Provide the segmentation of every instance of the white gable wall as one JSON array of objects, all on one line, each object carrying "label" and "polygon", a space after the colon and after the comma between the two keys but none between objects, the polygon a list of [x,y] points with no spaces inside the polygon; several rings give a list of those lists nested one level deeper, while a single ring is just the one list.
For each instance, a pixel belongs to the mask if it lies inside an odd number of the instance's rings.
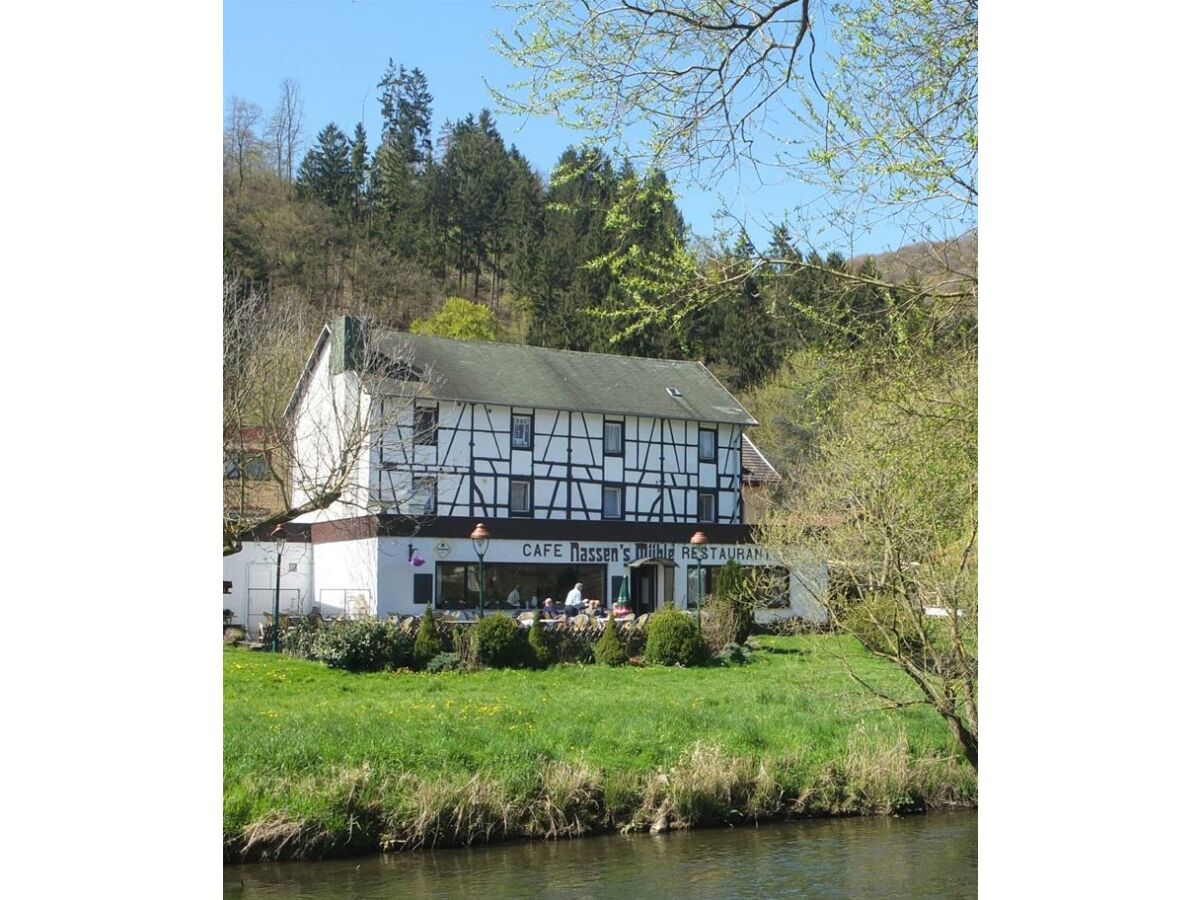
[{"label": "white gable wall", "polygon": [[342,496],[326,509],[298,517],[296,521],[310,522],[351,517],[366,513],[372,476],[369,449],[372,426],[370,416],[370,398],[365,394],[358,374],[350,370],[331,375],[330,363],[333,341],[328,341],[322,349],[294,413],[293,506],[302,506],[315,494],[336,486],[333,472],[349,462],[350,472],[342,488]]}]

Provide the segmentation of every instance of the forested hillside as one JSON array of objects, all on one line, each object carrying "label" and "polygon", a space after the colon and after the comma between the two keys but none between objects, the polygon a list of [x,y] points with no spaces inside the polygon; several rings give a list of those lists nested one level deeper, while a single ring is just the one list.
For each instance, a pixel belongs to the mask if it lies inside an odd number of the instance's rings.
[{"label": "forested hillside", "polygon": [[[395,326],[581,350],[703,359],[736,389],[758,384],[777,369],[790,351],[815,343],[857,341],[846,329],[850,322],[882,323],[888,303],[871,261],[800,253],[784,227],[777,229],[769,246],[756,249],[744,235],[725,246],[694,247],[665,175],[659,170],[641,171],[593,146],[565,147],[551,173],[536,172],[515,144],[506,143],[487,108],[434,128],[432,88],[421,70],[389,62],[377,85],[382,133],[369,137],[360,121],[349,135],[332,122],[304,143],[302,86],[284,81],[278,107],[269,113],[236,98],[230,101],[225,129],[224,250],[226,274],[237,286],[233,298],[253,292],[275,305],[303,306],[312,327],[340,312],[364,313]],[[627,329],[624,314],[684,281],[704,281],[705,302],[684,316],[655,315]],[[486,308],[465,313],[483,324],[459,322],[468,306],[443,307],[449,297],[462,297]],[[852,270],[867,275],[848,292],[836,272]]]}]

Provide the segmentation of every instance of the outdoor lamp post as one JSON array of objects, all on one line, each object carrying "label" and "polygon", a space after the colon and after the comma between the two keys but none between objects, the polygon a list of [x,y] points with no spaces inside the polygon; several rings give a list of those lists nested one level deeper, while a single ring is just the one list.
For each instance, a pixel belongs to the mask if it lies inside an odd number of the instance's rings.
[{"label": "outdoor lamp post", "polygon": [[708,539],[704,532],[699,530],[690,537],[689,543],[693,549],[693,554],[696,558],[696,594],[698,623],[700,620],[702,588],[702,560],[706,558]]},{"label": "outdoor lamp post", "polygon": [[490,534],[483,523],[478,523],[472,532],[470,536],[479,559],[478,589],[479,595],[479,618],[483,618],[484,598],[484,558],[490,542]]},{"label": "outdoor lamp post", "polygon": [[278,651],[279,629],[279,608],[282,553],[286,542],[286,533],[283,525],[279,524],[272,530],[271,534],[276,544],[277,552],[276,576],[273,607],[272,642],[271,649],[273,653]]}]

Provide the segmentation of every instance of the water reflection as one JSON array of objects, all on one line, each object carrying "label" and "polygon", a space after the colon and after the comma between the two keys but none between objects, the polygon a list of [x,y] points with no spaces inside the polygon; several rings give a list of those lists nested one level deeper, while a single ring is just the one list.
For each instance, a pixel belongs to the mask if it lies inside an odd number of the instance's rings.
[{"label": "water reflection", "polygon": [[738,898],[783,897],[859,898],[926,897],[963,898],[976,896],[977,856],[977,816],[972,812],[897,819],[875,818],[776,823],[758,828],[698,831],[663,835],[615,835],[569,842],[512,844],[490,847],[388,855],[342,861],[226,866],[226,898],[389,898],[487,896],[491,898],[635,898],[639,897]]}]

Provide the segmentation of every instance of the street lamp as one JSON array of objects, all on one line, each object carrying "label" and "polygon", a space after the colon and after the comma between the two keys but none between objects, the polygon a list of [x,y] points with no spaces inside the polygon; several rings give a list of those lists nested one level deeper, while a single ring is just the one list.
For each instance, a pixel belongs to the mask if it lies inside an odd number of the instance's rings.
[{"label": "street lamp", "polygon": [[697,560],[696,571],[696,591],[697,613],[698,623],[701,619],[702,569],[701,571],[702,561],[706,556],[707,552],[706,548],[709,541],[704,532],[699,530],[690,537],[689,543],[693,549],[693,554]]},{"label": "street lamp", "polygon": [[478,589],[479,593],[479,618],[483,618],[484,598],[484,570],[483,561],[490,542],[490,534],[483,523],[478,523],[472,532],[470,536],[479,559]]},{"label": "street lamp", "polygon": [[283,524],[279,524],[272,530],[271,535],[274,539],[277,550],[276,578],[275,585],[273,611],[272,644],[272,652],[278,652],[279,628],[279,609],[281,566],[282,553],[286,542],[286,532]]}]

